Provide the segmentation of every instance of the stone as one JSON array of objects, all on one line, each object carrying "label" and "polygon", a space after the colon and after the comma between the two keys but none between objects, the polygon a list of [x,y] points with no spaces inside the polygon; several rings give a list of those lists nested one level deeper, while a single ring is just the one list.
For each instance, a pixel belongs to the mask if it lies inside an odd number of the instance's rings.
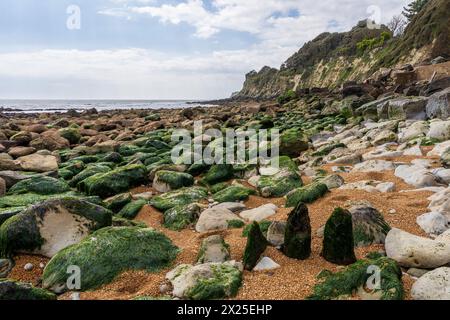
[{"label": "stone", "polygon": [[52,131],[47,131],[43,133],[37,138],[32,140],[29,145],[34,148],[38,150],[48,150],[53,151],[58,150],[62,150],[70,147],[69,141],[61,136],[58,132]]},{"label": "stone", "polygon": [[330,174],[332,175],[328,175],[323,178],[320,178],[316,180],[321,183],[326,185],[329,190],[338,188],[342,186],[345,182],[343,178],[340,175],[336,174]]},{"label": "stone", "polygon": [[46,290],[39,288],[35,288],[30,284],[17,281],[10,279],[0,279],[0,300],[22,300],[26,301],[37,300],[56,300],[57,296],[50,292]]},{"label": "stone", "polygon": [[267,231],[266,239],[271,245],[276,247],[280,247],[284,244],[284,240],[286,227],[286,222],[282,221],[273,221],[270,225]]},{"label": "stone", "polygon": [[268,243],[266,239],[262,233],[259,225],[257,222],[253,222],[248,233],[246,246],[244,252],[243,259],[244,269],[251,271],[256,265],[261,256],[267,248]]},{"label": "stone", "polygon": [[21,131],[10,137],[10,140],[13,141],[17,142],[21,145],[26,145],[32,140],[32,136],[29,132],[25,131]]},{"label": "stone", "polygon": [[450,183],[450,169],[438,168],[432,170],[432,174],[437,177],[440,181],[441,182],[447,185],[449,185]]},{"label": "stone", "polygon": [[39,172],[58,171],[58,166],[57,157],[50,155],[40,155],[35,153],[35,154],[20,157],[16,160],[20,166],[22,170],[27,171]]},{"label": "stone", "polygon": [[25,263],[24,270],[27,271],[32,271],[34,267],[32,263],[27,263],[26,265]]},{"label": "stone", "polygon": [[406,273],[413,277],[419,278],[431,270],[424,269],[414,268],[409,268]]},{"label": "stone", "polygon": [[427,135],[428,138],[437,140],[438,141],[442,141],[449,140],[450,138],[450,121],[431,121],[430,124],[430,129]]},{"label": "stone", "polygon": [[25,147],[17,146],[19,147],[14,147],[9,149],[8,154],[14,158],[18,158],[19,157],[28,155],[33,153],[36,152],[36,149],[32,147]]},{"label": "stone", "polygon": [[155,175],[153,182],[153,188],[160,192],[167,192],[185,187],[191,187],[194,183],[194,178],[189,174],[180,172],[164,170],[159,170]]},{"label": "stone", "polygon": [[195,229],[198,232],[205,232],[215,230],[223,230],[228,229],[230,222],[238,220],[244,222],[241,218],[228,209],[212,207],[203,211],[200,216],[196,224]]},{"label": "stone", "polygon": [[137,216],[143,207],[147,204],[147,200],[141,199],[137,200],[135,200],[130,202],[127,204],[120,210],[116,216],[118,217],[132,220],[133,219]]},{"label": "stone", "polygon": [[279,151],[280,155],[285,155],[291,157],[296,157],[300,156],[301,152],[306,151],[309,147],[308,139],[299,129],[294,128],[283,131],[280,135],[280,140]]},{"label": "stone", "polygon": [[447,119],[450,115],[450,87],[439,92],[435,93],[429,97],[426,107],[426,113],[429,119],[435,119],[433,118]]},{"label": "stone", "polygon": [[430,212],[421,215],[416,218],[417,223],[427,234],[432,235],[437,235],[441,234],[450,228],[450,220],[446,216],[439,212]]},{"label": "stone", "polygon": [[372,142],[373,145],[376,146],[382,145],[386,143],[393,142],[397,141],[397,134],[394,132],[390,130],[383,130],[375,136]]},{"label": "stone", "polygon": [[229,246],[225,242],[222,236],[218,235],[212,235],[203,240],[200,250],[199,255],[198,262],[199,264],[206,263],[222,263],[231,260],[231,256],[229,250]]},{"label": "stone", "polygon": [[411,289],[411,295],[414,300],[450,300],[450,267],[441,267],[426,273],[417,280],[413,285]]},{"label": "stone", "polygon": [[388,108],[388,115],[389,119],[404,120],[408,119],[415,120],[425,120],[427,116],[426,111],[426,106],[429,98],[423,97],[400,97],[389,100],[387,108]]},{"label": "stone", "polygon": [[0,176],[0,196],[1,196],[5,195],[6,191],[6,181],[2,178]]},{"label": "stone", "polygon": [[70,187],[65,181],[47,176],[37,175],[30,178],[22,180],[18,182],[13,186],[9,190],[8,194],[12,195],[16,194],[32,193],[44,195],[58,194],[70,191]]},{"label": "stone", "polygon": [[241,218],[245,219],[249,221],[255,221],[259,222],[275,214],[278,208],[276,205],[269,203],[253,209],[243,211],[239,214]]},{"label": "stone", "polygon": [[429,130],[429,126],[428,122],[424,121],[417,121],[401,129],[398,135],[398,139],[400,143],[408,142],[409,141],[417,138],[424,137],[425,137]]},{"label": "stone", "polygon": [[1,258],[0,261],[0,279],[5,278],[7,278],[8,275],[14,266],[14,264],[12,260],[10,259],[5,259]]},{"label": "stone", "polygon": [[204,208],[200,204],[196,203],[191,203],[189,204],[176,206],[171,208],[164,212],[164,226],[171,230],[179,231],[183,229],[187,228],[195,224],[201,212]]},{"label": "stone", "polygon": [[181,299],[201,300],[216,299],[222,299],[235,296],[240,288],[242,280],[242,264],[234,261],[228,261],[224,263],[207,263],[193,266],[184,264],[178,266],[166,275],[166,279],[171,282],[173,289],[172,295]]},{"label": "stone", "polygon": [[224,202],[214,206],[214,208],[219,209],[219,208],[222,209],[222,208],[227,209],[234,213],[238,213],[246,209],[246,207],[244,204],[236,202]]},{"label": "stone", "polygon": [[250,195],[256,194],[255,190],[245,187],[242,185],[237,184],[228,187],[214,194],[213,197],[214,201],[219,202],[217,203],[228,202],[247,200],[248,199]]},{"label": "stone", "polygon": [[98,229],[111,225],[112,221],[112,215],[110,211],[104,208],[86,201],[73,198],[62,198],[64,199],[50,200],[39,203],[20,213],[15,215],[4,222],[0,227],[0,236],[3,240],[0,246],[0,256],[7,256],[16,252],[25,252],[33,254],[39,254],[51,258],[59,251],[71,245],[79,242],[89,234]]},{"label": "stone", "polygon": [[164,212],[174,207],[179,206],[186,205],[197,202],[204,199],[208,197],[208,192],[205,188],[199,187],[190,187],[188,188],[184,188],[165,193],[154,197],[150,200],[149,204],[161,211]]},{"label": "stone", "polygon": [[386,182],[378,184],[375,188],[379,191],[383,193],[394,192],[395,190],[395,183],[391,182]]},{"label": "stone", "polygon": [[168,267],[175,259],[179,251],[165,235],[153,229],[138,227],[108,227],[98,230],[77,244],[71,246],[59,252],[49,261],[44,270],[42,278],[42,287],[56,293],[62,293],[68,290],[66,284],[68,275],[67,271],[69,266],[77,266],[82,270],[80,291],[84,291],[94,289],[110,282],[120,274],[129,270],[141,270],[149,272],[158,272]]},{"label": "stone", "polygon": [[439,236],[434,240],[413,235],[399,229],[393,228],[389,232],[385,240],[385,247],[387,256],[398,262],[401,266],[423,268],[427,269],[440,267],[450,262],[450,231],[448,230]]},{"label": "stone", "polygon": [[355,172],[379,172],[383,171],[394,170],[395,168],[394,164],[392,162],[383,160],[369,160],[355,165],[352,171]]},{"label": "stone", "polygon": [[263,257],[253,269],[253,271],[268,271],[276,269],[282,267],[270,258],[268,257]]},{"label": "stone", "polygon": [[371,206],[359,205],[355,205],[350,208],[349,211],[352,217],[353,231],[353,239],[355,246],[366,246],[374,244],[384,244],[386,236],[390,229],[390,226],[386,222],[380,212]]},{"label": "stone", "polygon": [[321,255],[328,261],[335,264],[344,265],[348,265],[356,262],[356,259],[354,251],[354,242],[352,226],[352,216],[350,212],[341,208],[336,208],[327,222],[324,230],[323,247]]},{"label": "stone", "polygon": [[435,145],[433,149],[429,152],[428,152],[427,156],[430,157],[435,156],[440,157],[446,152],[450,149],[450,140]]},{"label": "stone", "polygon": [[423,187],[427,187],[438,186],[439,184],[438,178],[430,172],[430,170],[418,165],[411,165],[413,166],[405,165],[399,165],[395,170],[394,175],[402,179],[406,183],[419,188]]},{"label": "stone", "polygon": [[307,259],[311,253],[311,225],[307,206],[303,203],[299,202],[296,206],[289,214],[285,227],[284,242],[282,246],[282,252],[288,257],[301,260]]},{"label": "stone", "polygon": [[216,164],[211,167],[206,174],[202,180],[203,181],[208,184],[212,185],[221,182],[226,181],[232,178],[234,174],[232,165],[224,164]]},{"label": "stone", "polygon": [[408,156],[423,156],[423,154],[421,149],[419,145],[416,145],[412,147],[404,150],[403,153],[403,155]]},{"label": "stone", "polygon": [[272,175],[264,175],[260,176],[256,184],[257,187],[263,197],[280,197],[284,196],[291,191],[299,187],[303,186],[303,182],[297,172],[286,168],[283,168],[276,173]]},{"label": "stone", "polygon": [[294,207],[298,205],[296,204],[303,203],[308,203],[306,204],[312,203],[318,199],[322,197],[328,192],[328,188],[325,184],[317,182],[312,183],[307,185],[303,187],[295,189],[290,192],[286,195],[286,207]]}]

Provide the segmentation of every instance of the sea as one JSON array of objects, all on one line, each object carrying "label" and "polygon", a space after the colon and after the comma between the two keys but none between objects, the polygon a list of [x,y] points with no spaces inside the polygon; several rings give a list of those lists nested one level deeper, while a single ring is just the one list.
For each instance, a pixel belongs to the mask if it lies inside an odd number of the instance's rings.
[{"label": "sea", "polygon": [[199,106],[212,106],[212,105],[200,102],[196,102],[187,100],[0,100],[0,111],[4,113],[32,113],[55,112],[66,112],[69,110],[81,111],[94,108],[99,111],[106,110],[118,110],[141,109],[164,109],[183,108]]}]

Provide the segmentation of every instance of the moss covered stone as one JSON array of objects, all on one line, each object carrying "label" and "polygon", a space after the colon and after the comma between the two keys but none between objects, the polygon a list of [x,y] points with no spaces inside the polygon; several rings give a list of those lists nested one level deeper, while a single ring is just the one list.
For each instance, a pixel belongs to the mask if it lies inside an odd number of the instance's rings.
[{"label": "moss covered stone", "polygon": [[203,240],[199,252],[198,256],[197,263],[201,264],[204,263],[220,263],[231,260],[229,246],[225,241],[223,237],[219,235],[212,235]]},{"label": "moss covered stone", "polygon": [[140,221],[131,220],[124,218],[119,217],[117,216],[113,216],[112,221],[112,226],[117,227],[136,227],[147,228],[147,226],[144,222]]},{"label": "moss covered stone", "polygon": [[373,259],[369,258],[361,260],[347,267],[342,271],[336,273],[326,272],[321,272],[321,282],[314,287],[312,295],[307,298],[310,300],[330,300],[353,295],[359,288],[364,288],[368,280],[373,274],[369,268],[379,267],[380,273],[380,287],[373,289],[375,295],[377,293],[381,300],[402,300],[404,297],[404,292],[402,280],[402,272],[396,261],[386,257],[374,257]]},{"label": "moss covered stone", "polygon": [[80,140],[82,136],[81,135],[79,131],[79,130],[80,129],[68,127],[70,128],[64,128],[59,130],[59,134],[70,142],[70,144],[77,144]]},{"label": "moss covered stone", "polygon": [[[272,223],[272,221],[262,220],[264,221],[260,221],[259,224],[260,229],[264,236],[266,236],[269,228]],[[250,229],[251,229],[252,225],[253,224],[247,224],[243,230],[242,235],[244,237],[248,237]]]},{"label": "moss covered stone", "polygon": [[69,185],[65,182],[61,180],[47,176],[34,176],[32,178],[20,181],[10,188],[8,192],[9,195],[28,193],[33,193],[45,195],[58,194],[66,192],[70,190]]},{"label": "moss covered stone", "polygon": [[341,143],[336,143],[328,145],[327,145],[321,148],[312,154],[314,156],[322,157],[328,155],[329,153],[335,149],[340,148],[344,148],[346,147],[345,144]]},{"label": "moss covered stone", "polygon": [[279,149],[280,155],[285,155],[291,157],[296,157],[300,156],[301,152],[308,150],[309,146],[307,137],[299,130],[295,128],[286,130],[280,134],[280,142]]},{"label": "moss covered stone", "polygon": [[61,251],[51,259],[44,270],[43,277],[43,287],[55,292],[62,292],[66,290],[66,281],[68,277],[67,268],[73,265],[79,266],[81,271],[81,290],[83,291],[96,288],[103,284],[109,283],[118,275],[127,270],[144,270],[150,272],[156,272],[168,266],[176,257],[178,253],[178,249],[165,235],[152,229],[135,227],[108,227],[97,231],[79,243],[66,248]]},{"label": "moss covered stone", "polygon": [[122,166],[108,172],[96,174],[85,179],[78,185],[78,188],[90,195],[96,195],[105,198],[128,190],[133,187],[140,185],[146,181],[147,170],[144,165],[132,164],[133,165]]},{"label": "moss covered stone", "polygon": [[311,253],[311,228],[308,210],[305,204],[299,203],[289,214],[285,230],[284,243],[282,247],[282,250],[285,255],[291,258],[303,260],[308,258]]},{"label": "moss covered stone", "polygon": [[145,205],[148,203],[147,200],[141,199],[133,201],[132,201],[124,206],[120,211],[117,216],[124,218],[129,219],[134,219],[138,214],[143,207]]},{"label": "moss covered stone", "polygon": [[16,252],[20,251],[40,254],[51,258],[59,250],[79,241],[92,231],[111,225],[112,221],[112,215],[110,211],[102,207],[83,200],[72,198],[61,198],[63,199],[49,200],[35,205],[5,221],[0,227],[0,256],[7,257]]},{"label": "moss covered stone", "polygon": [[327,222],[324,230],[323,247],[321,255],[329,262],[341,265],[347,265],[355,262],[356,260],[354,249],[354,244],[352,224],[352,217],[350,212],[341,208],[336,208]]},{"label": "moss covered stone", "polygon": [[132,201],[132,197],[131,193],[127,192],[126,193],[122,193],[103,200],[105,206],[110,210],[116,213],[117,213],[126,205]]},{"label": "moss covered stone", "polygon": [[315,182],[300,188],[293,190],[286,195],[287,200],[286,203],[286,207],[295,207],[299,202],[306,203],[311,203],[323,196],[329,191],[326,185],[322,183]]},{"label": "moss covered stone", "polygon": [[258,189],[263,197],[280,197],[284,196],[294,189],[298,188],[303,186],[303,183],[299,175],[294,171],[287,169],[282,169],[275,174],[268,176],[261,176],[258,181],[257,184]]},{"label": "moss covered stone", "polygon": [[179,231],[188,227],[192,225],[197,221],[198,217],[201,212],[202,208],[199,204],[195,203],[191,203],[191,204],[176,206],[164,212],[164,226],[169,229]]},{"label": "moss covered stone", "polygon": [[231,186],[226,188],[214,194],[213,197],[214,201],[221,203],[224,202],[233,202],[237,201],[246,200],[251,195],[256,194],[255,190],[247,188],[243,186],[239,185],[233,185]]},{"label": "moss covered stone", "polygon": [[36,288],[30,284],[16,281],[11,279],[0,279],[0,300],[29,300],[56,300],[56,295],[44,289]]},{"label": "moss covered stone", "polygon": [[92,164],[93,165],[89,165],[83,170],[79,173],[72,177],[72,178],[68,184],[72,187],[77,187],[78,183],[79,183],[89,177],[99,173],[105,173],[110,171],[112,169],[109,167],[104,165]]},{"label": "moss covered stone", "polygon": [[211,166],[211,167],[205,175],[202,180],[204,183],[212,185],[221,182],[226,181],[232,178],[234,174],[233,166],[228,164],[218,164]]},{"label": "moss covered stone", "polygon": [[230,229],[236,229],[241,228],[245,226],[245,222],[241,220],[237,219],[233,220],[231,220],[227,221],[228,227]]},{"label": "moss covered stone", "polygon": [[0,226],[7,220],[11,217],[21,212],[27,208],[24,206],[20,206],[22,207],[18,207],[2,208],[0,210]]},{"label": "moss covered stone", "polygon": [[230,185],[224,182],[220,183],[218,183],[211,186],[210,189],[211,193],[214,194],[222,190],[226,189],[226,188]]},{"label": "moss covered stone", "polygon": [[28,206],[32,204],[52,199],[57,199],[67,197],[77,197],[84,198],[80,194],[73,192],[66,192],[66,193],[50,195],[42,195],[34,193],[29,193],[17,195],[9,195],[0,197],[0,208],[2,208]]},{"label": "moss covered stone", "polygon": [[165,170],[161,170],[156,172],[154,181],[153,182],[153,186],[156,190],[161,192],[165,192],[191,186],[194,184],[194,180],[193,176],[187,173],[174,171]]},{"label": "moss covered stone", "polygon": [[150,205],[163,212],[177,206],[187,205],[204,199],[208,196],[208,192],[205,188],[201,187],[191,187],[189,188],[184,188],[165,193],[161,195],[153,197],[150,201]]},{"label": "moss covered stone", "polygon": [[245,249],[243,259],[244,269],[251,271],[255,267],[262,254],[263,254],[267,247],[268,243],[261,231],[259,224],[256,221],[251,224],[247,239],[247,243]]},{"label": "moss covered stone", "polygon": [[384,244],[386,236],[391,229],[390,227],[384,219],[380,212],[374,208],[366,205],[359,206],[354,206],[349,209],[352,216],[354,245],[357,246],[366,246],[374,244]]}]

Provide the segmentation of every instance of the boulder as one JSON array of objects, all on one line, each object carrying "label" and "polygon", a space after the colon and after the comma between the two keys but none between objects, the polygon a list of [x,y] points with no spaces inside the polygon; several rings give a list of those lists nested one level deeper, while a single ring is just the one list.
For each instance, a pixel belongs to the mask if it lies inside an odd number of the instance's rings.
[{"label": "boulder", "polygon": [[276,205],[269,203],[253,209],[247,210],[242,211],[239,215],[242,216],[240,217],[249,221],[256,221],[258,222],[263,220],[275,214],[278,208]]},{"label": "boulder", "polygon": [[431,119],[435,118],[446,119],[450,116],[450,88],[445,89],[439,92],[435,93],[429,97],[426,107],[426,111],[427,117]]},{"label": "boulder", "polygon": [[137,227],[106,227],[95,232],[79,243],[71,246],[59,252],[49,261],[44,270],[42,284],[43,288],[48,289],[56,293],[61,293],[69,290],[66,286],[67,278],[71,275],[66,272],[70,266],[78,266],[81,271],[81,291],[93,289],[110,282],[122,272],[130,270],[143,270],[149,272],[157,272],[169,266],[177,256],[179,249],[163,234],[153,229]]},{"label": "boulder", "polygon": [[286,227],[286,222],[282,221],[275,221],[270,224],[270,225],[267,231],[267,235],[266,238],[268,242],[272,245],[276,247],[280,247],[284,244],[284,240]]},{"label": "boulder", "polygon": [[244,269],[251,271],[257,264],[261,256],[266,249],[268,244],[266,239],[262,233],[259,225],[256,221],[251,224],[250,229],[248,233],[247,242],[244,252],[243,259]]},{"label": "boulder", "polygon": [[400,143],[408,142],[409,141],[416,138],[425,137],[429,130],[429,126],[428,122],[424,121],[416,121],[411,124],[401,129],[398,135],[398,139]]},{"label": "boulder", "polygon": [[446,231],[435,239],[434,240],[413,235],[399,229],[393,228],[389,232],[385,240],[385,247],[387,256],[397,261],[402,266],[406,267],[427,268],[425,269],[436,268],[445,265],[450,262],[450,231]]},{"label": "boulder", "polygon": [[362,205],[354,205],[349,210],[352,216],[353,238],[355,246],[366,246],[374,244],[384,244],[386,236],[390,229],[390,226],[386,222],[378,210],[370,206]]},{"label": "boulder", "polygon": [[298,157],[304,151],[308,150],[309,146],[308,140],[306,136],[299,129],[294,128],[283,131],[280,135],[280,140],[279,151],[280,155],[285,155],[291,157]]},{"label": "boulder", "polygon": [[425,120],[427,115],[426,114],[426,107],[428,98],[424,97],[398,97],[400,98],[395,98],[389,101],[387,106],[389,119],[404,120],[408,119],[415,120]]},{"label": "boulder", "polygon": [[189,174],[180,172],[164,170],[159,170],[155,175],[153,182],[153,188],[160,192],[167,192],[173,190],[179,189],[185,187],[191,187],[194,183],[194,178]]},{"label": "boulder", "polygon": [[225,241],[222,236],[218,235],[212,235],[203,240],[199,253],[198,258],[198,264],[207,263],[222,263],[231,260],[231,256],[229,250],[229,245],[225,243]]},{"label": "boulder", "polygon": [[417,217],[416,220],[417,224],[429,235],[437,235],[441,234],[450,228],[450,220],[446,216],[439,212],[428,212]]},{"label": "boulder", "polygon": [[20,165],[21,169],[25,171],[41,172],[58,171],[58,166],[57,157],[50,155],[41,155],[37,153],[17,158],[17,163]]},{"label": "boulder", "polygon": [[355,172],[378,172],[390,170],[394,170],[395,168],[394,164],[392,162],[383,160],[369,160],[364,162],[356,164],[353,169],[352,171]]},{"label": "boulder", "polygon": [[427,135],[428,138],[437,140],[438,141],[442,141],[449,140],[450,138],[450,120],[448,121],[437,121],[435,120],[430,122],[430,129]]},{"label": "boulder", "polygon": [[222,299],[235,296],[240,288],[242,280],[242,264],[234,261],[228,261],[224,263],[207,263],[194,266],[183,264],[178,266],[166,275],[166,279],[170,281],[173,287],[172,295],[181,299],[201,300],[216,299]]},{"label": "boulder", "polygon": [[10,218],[0,226],[0,236],[3,240],[0,246],[0,250],[1,256],[8,256],[15,252],[24,252],[51,257],[61,250],[71,245],[79,242],[93,231],[111,225],[112,215],[110,211],[99,206],[86,201],[73,198],[65,198],[61,199],[51,200],[37,204],[22,212]]},{"label": "boulder", "polygon": [[9,149],[8,154],[14,158],[18,158],[19,157],[28,155],[32,154],[36,152],[36,149],[32,147],[24,147],[19,146],[17,147],[13,147]]},{"label": "boulder", "polygon": [[308,210],[305,204],[300,202],[296,206],[290,213],[285,228],[284,239],[282,247],[282,250],[285,255],[291,258],[303,260],[307,259],[311,253],[311,228]]},{"label": "boulder", "polygon": [[211,166],[211,167],[205,175],[202,180],[204,183],[212,185],[221,182],[226,181],[230,179],[234,176],[233,167],[232,165],[224,164],[218,164]]},{"label": "boulder", "polygon": [[299,175],[295,171],[285,168],[283,168],[273,175],[266,175],[260,176],[256,184],[257,187],[263,197],[280,197],[284,196],[291,191],[304,185]]},{"label": "boulder", "polygon": [[394,132],[390,130],[383,130],[375,136],[372,142],[373,145],[376,146],[382,145],[391,142],[396,142],[397,140],[397,134]]},{"label": "boulder", "polygon": [[335,189],[341,187],[345,182],[343,178],[340,175],[336,174],[330,174],[332,175],[328,175],[322,178],[318,178],[316,181],[321,183],[327,186],[328,190]]},{"label": "boulder", "polygon": [[208,192],[205,188],[199,187],[192,187],[188,188],[184,188],[165,193],[154,197],[150,200],[149,204],[161,211],[164,212],[174,207],[178,206],[187,205],[204,199],[208,196]]},{"label": "boulder", "polygon": [[188,227],[194,224],[197,220],[203,208],[202,206],[197,203],[191,203],[189,204],[176,206],[171,208],[164,212],[164,226],[169,229],[179,231]]},{"label": "boulder", "polygon": [[224,202],[232,202],[236,201],[247,200],[248,199],[250,195],[256,194],[255,190],[236,184],[226,188],[214,194],[213,197],[214,201],[221,203]]},{"label": "boulder", "polygon": [[238,221],[243,221],[235,214],[229,210],[224,208],[219,208],[213,207],[203,211],[200,216],[196,224],[195,229],[198,232],[205,232],[215,230],[223,230],[228,229],[231,222]]},{"label": "boulder", "polygon": [[270,258],[268,257],[263,257],[253,269],[253,271],[268,271],[276,269],[282,267]]},{"label": "boulder", "polygon": [[117,216],[123,218],[130,219],[134,219],[139,213],[143,207],[147,204],[147,200],[143,199],[137,199],[139,200],[135,200],[128,203],[118,212]]},{"label": "boulder", "polygon": [[11,300],[18,301],[22,300],[26,301],[39,300],[56,300],[58,296],[44,289],[34,287],[30,284],[17,281],[10,279],[0,279],[0,300]]},{"label": "boulder", "polygon": [[18,182],[13,186],[9,189],[8,194],[14,195],[28,193],[33,193],[45,195],[58,194],[70,191],[69,185],[65,182],[61,180],[47,176],[34,176],[30,178],[22,180]]},{"label": "boulder", "polygon": [[427,169],[420,165],[413,165],[411,166],[407,165],[401,165],[396,168],[394,172],[395,176],[400,178],[407,183],[418,188],[424,187],[437,186],[439,185],[439,180],[436,176],[431,173],[429,169]]},{"label": "boulder", "polygon": [[13,141],[17,142],[20,145],[28,145],[28,144],[32,139],[32,134],[26,131],[21,131],[17,133],[10,137],[10,140]]},{"label": "boulder", "polygon": [[70,144],[68,140],[60,136],[59,132],[51,131],[46,131],[37,138],[32,140],[29,145],[34,148],[38,150],[46,150],[55,151],[64,149],[69,148]]},{"label": "boulder", "polygon": [[312,203],[321,197],[325,195],[328,191],[327,186],[322,183],[314,182],[303,187],[295,189],[286,195],[286,207],[294,207],[298,205],[296,204],[303,203]]},{"label": "boulder", "polygon": [[411,295],[414,300],[450,300],[450,267],[440,267],[425,274],[418,279],[413,285],[411,289]]}]

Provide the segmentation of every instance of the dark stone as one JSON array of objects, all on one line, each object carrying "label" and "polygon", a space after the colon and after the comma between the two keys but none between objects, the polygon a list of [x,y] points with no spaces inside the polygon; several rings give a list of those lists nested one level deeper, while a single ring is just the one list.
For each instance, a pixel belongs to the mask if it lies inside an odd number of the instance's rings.
[{"label": "dark stone", "polygon": [[290,212],[287,222],[285,232],[284,243],[282,247],[282,250],[285,255],[291,258],[303,260],[308,258],[311,253],[311,226],[307,207],[304,203],[300,203]]},{"label": "dark stone", "polygon": [[354,245],[352,223],[352,217],[349,211],[340,208],[336,208],[327,222],[325,226],[324,234],[322,255],[326,261],[340,265],[348,265],[356,262],[356,259],[354,251]]},{"label": "dark stone", "polygon": [[243,259],[244,269],[251,271],[255,267],[259,260],[261,255],[263,254],[267,247],[268,243],[261,230],[258,223],[255,221],[251,226],[248,236]]}]

